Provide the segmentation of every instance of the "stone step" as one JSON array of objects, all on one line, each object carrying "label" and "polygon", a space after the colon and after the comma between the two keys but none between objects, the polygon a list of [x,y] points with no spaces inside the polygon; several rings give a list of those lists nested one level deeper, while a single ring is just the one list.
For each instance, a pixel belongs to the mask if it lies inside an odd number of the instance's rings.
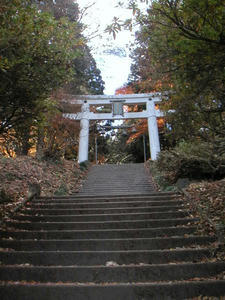
[{"label": "stone step", "polygon": [[188,237],[180,237],[158,238],[144,238],[122,239],[90,239],[86,240],[82,239],[70,240],[7,240],[0,240],[0,248],[12,249],[18,251],[58,251],[84,251],[88,249],[90,251],[105,251],[116,250],[114,251],[123,250],[147,250],[172,249],[185,247],[189,247],[195,245],[208,245],[215,241],[215,237],[193,236]]},{"label": "stone step", "polygon": [[56,215],[58,216],[50,215],[41,216],[35,215],[34,216],[28,215],[17,215],[12,218],[15,220],[35,222],[84,222],[95,221],[95,222],[109,221],[136,220],[159,219],[163,219],[182,218],[188,216],[189,214],[188,212],[184,212],[180,211],[178,212],[173,212],[141,213],[137,213],[115,214],[91,214],[93,215],[88,214],[84,215]]},{"label": "stone step", "polygon": [[102,239],[109,238],[107,239],[122,238],[141,238],[162,237],[179,236],[192,234],[196,231],[196,227],[187,227],[183,226],[183,227],[144,228],[134,229],[122,229],[114,230],[110,229],[102,230],[70,230],[64,231],[66,230],[44,231],[4,231],[0,232],[0,236],[3,238],[24,239]]},{"label": "stone step", "polygon": [[88,188],[95,187],[93,188],[100,187],[104,188],[106,189],[112,187],[117,187],[117,185],[120,189],[124,189],[128,186],[130,186],[135,189],[141,186],[146,187],[153,187],[152,183],[151,183],[143,178],[141,182],[136,182],[135,178],[129,178],[127,179],[123,179],[123,184],[121,187],[121,180],[112,180],[109,182],[97,181],[92,180],[88,180],[85,185],[85,190]]},{"label": "stone step", "polygon": [[[102,184],[94,184],[96,183],[90,184],[83,189],[80,190],[79,193],[87,193],[87,191],[93,192],[91,191],[94,190],[98,192],[110,190],[111,191],[116,191],[122,195],[124,191],[132,191],[133,194],[139,194],[140,196],[140,191],[144,192],[146,194],[151,194],[154,190],[153,186],[152,186],[148,184],[140,184],[136,185],[136,184],[131,182],[129,183],[123,183],[123,186],[121,186],[121,183],[119,183],[111,182],[111,183],[105,186]],[[107,195],[107,193],[103,194],[106,195]]]},{"label": "stone step", "polygon": [[134,188],[132,184],[129,185],[129,184],[122,188],[117,185],[116,186],[113,182],[112,184],[114,186],[104,186],[100,185],[96,186],[91,185],[85,188],[85,190],[81,190],[80,192],[81,194],[91,192],[102,193],[102,195],[104,191],[104,195],[107,195],[107,191],[117,192],[118,193],[123,194],[123,192],[135,192],[137,193],[142,192],[149,193],[152,189],[152,187],[150,191],[149,186],[144,185],[140,186]]},{"label": "stone step", "polygon": [[219,262],[215,263],[179,263],[166,265],[166,264],[134,266],[116,266],[112,267],[102,266],[1,266],[0,281],[19,281],[56,282],[69,282],[67,283],[75,282],[84,283],[91,282],[98,283],[121,282],[125,283],[136,282],[161,281],[188,280],[192,278],[208,278],[219,274],[225,270],[225,262]]},{"label": "stone step", "polygon": [[55,283],[39,284],[19,283],[19,282],[0,285],[0,293],[4,296],[4,300],[31,300],[60,300],[64,299],[69,300],[85,300],[89,299],[94,300],[122,300],[126,299],[133,300],[157,300],[161,299],[168,300],[178,300],[196,297],[200,295],[205,296],[220,297],[221,295],[225,295],[225,280],[205,280],[201,281],[170,282],[152,283],[118,283],[92,284],[94,283],[80,284],[71,283],[69,284]]},{"label": "stone step", "polygon": [[[146,195],[143,196],[139,194],[141,193],[125,196],[121,195],[116,197],[108,194],[99,196],[97,197],[98,199],[105,198],[107,199],[112,198],[120,199],[121,201],[121,198],[129,199],[132,198],[146,198],[154,196],[160,197],[159,196],[165,197],[163,196],[174,197],[179,197],[179,194],[172,192],[158,192],[154,191]],[[52,200],[57,199],[64,200],[69,198],[72,199],[82,199],[89,198],[90,200],[95,197],[91,196],[93,195],[88,196],[84,195],[80,195],[80,193],[72,193],[71,195],[67,196],[45,196],[38,198],[32,200],[32,201],[41,200]]]},{"label": "stone step", "polygon": [[119,265],[150,264],[161,264],[179,262],[189,262],[193,261],[196,262],[210,257],[212,252],[208,249],[199,247],[198,249],[183,249],[163,250],[154,250],[110,251],[12,251],[0,252],[1,265],[16,265],[25,264],[39,266],[69,266],[76,265],[83,266],[87,265],[91,266],[102,265],[106,265],[109,261]]},{"label": "stone step", "polygon": [[162,219],[148,220],[150,219],[144,220],[134,220],[116,221],[94,222],[50,222],[52,223],[46,222],[17,222],[9,221],[5,222],[6,226],[18,229],[33,230],[70,230],[77,229],[75,230],[104,229],[130,229],[145,228],[166,227],[188,225],[193,223],[197,221],[197,219],[191,218],[183,218],[179,219],[177,218],[175,219]]},{"label": "stone step", "polygon": [[164,195],[160,196],[161,195],[155,195],[151,196],[147,195],[142,197],[138,196],[134,196],[130,197],[126,196],[112,197],[94,197],[94,196],[86,198],[87,197],[81,198],[70,197],[64,198],[38,198],[32,201],[32,203],[75,203],[73,204],[80,203],[86,203],[99,202],[97,203],[103,202],[101,203],[107,202],[105,203],[112,202],[126,202],[145,201],[161,201],[166,200],[164,201],[174,200],[174,199],[178,200],[179,197],[175,197],[171,195]]},{"label": "stone step", "polygon": [[158,201],[138,200],[140,201],[130,201],[122,202],[124,201],[118,202],[92,202],[84,203],[80,202],[75,204],[70,202],[58,203],[50,203],[46,204],[42,202],[43,203],[30,203],[28,207],[31,208],[41,208],[48,209],[46,208],[55,209],[72,209],[93,208],[112,208],[131,207],[135,207],[150,206],[148,207],[157,206],[166,206],[183,205],[183,202],[180,200]]},{"label": "stone step", "polygon": [[131,189],[135,191],[139,190],[140,187],[143,187],[150,192],[154,190],[153,187],[153,185],[148,182],[142,180],[142,182],[136,183],[135,181],[129,180],[123,181],[121,186],[121,181],[117,180],[113,180],[115,181],[110,181],[109,183],[97,182],[88,182],[88,184],[85,184],[85,188],[84,191],[86,191],[88,189],[95,188],[93,189],[101,188],[107,190],[107,188],[112,189],[114,188],[115,190],[118,189],[122,191],[123,190],[127,189],[127,187],[133,188]]},{"label": "stone step", "polygon": [[81,215],[90,214],[112,214],[119,213],[117,214],[124,213],[139,213],[146,212],[144,213],[157,212],[175,212],[180,210],[181,209],[185,211],[183,206],[154,206],[152,207],[147,206],[143,207],[133,207],[115,208],[111,208],[97,209],[93,208],[79,209],[37,209],[39,208],[29,209],[25,208],[19,211],[30,215],[72,215],[77,214]]},{"label": "stone step", "polygon": [[[179,193],[173,192],[163,192],[155,191],[155,190],[148,193],[149,194],[142,195],[139,193],[135,193],[135,191],[132,195],[128,195],[126,196],[122,195],[116,196],[108,194],[103,195],[99,195],[98,198],[111,198],[120,197],[125,198],[140,197],[138,198],[144,197],[159,196],[163,196],[174,197],[179,196]],[[92,195],[86,196],[87,195],[82,195],[79,193],[72,193],[70,196],[77,198],[83,199],[81,198],[93,198],[93,196]],[[47,197],[41,197],[41,199],[46,198],[65,198],[69,196],[59,196],[49,197],[45,196]]]},{"label": "stone step", "polygon": [[[133,191],[129,189],[128,191],[120,192],[108,190],[104,191],[93,191],[93,190],[85,192],[80,192],[81,195],[96,197],[106,195],[108,193],[112,194],[110,195],[119,196],[126,196],[133,195],[134,193]],[[139,193],[140,195],[141,193],[144,197],[144,195],[148,195],[148,191],[146,191],[140,190]]]}]

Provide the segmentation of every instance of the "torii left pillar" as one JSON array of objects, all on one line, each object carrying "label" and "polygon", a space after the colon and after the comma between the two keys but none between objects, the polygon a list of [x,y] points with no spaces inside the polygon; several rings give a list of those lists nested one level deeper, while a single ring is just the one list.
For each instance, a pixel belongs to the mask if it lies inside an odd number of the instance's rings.
[{"label": "torii left pillar", "polygon": [[84,102],[81,109],[82,113],[82,117],[80,121],[80,132],[79,145],[78,162],[80,163],[88,160],[88,156],[89,140],[89,107],[88,103]]}]

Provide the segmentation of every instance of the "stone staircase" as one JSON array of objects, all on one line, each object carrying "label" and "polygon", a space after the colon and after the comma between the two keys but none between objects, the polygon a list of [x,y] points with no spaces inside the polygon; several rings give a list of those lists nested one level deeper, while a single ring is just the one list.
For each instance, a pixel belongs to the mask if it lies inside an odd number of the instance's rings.
[{"label": "stone staircase", "polygon": [[6,222],[7,229],[1,231],[0,250],[0,297],[4,300],[122,300],[171,299],[189,299],[201,296],[212,296],[216,299],[225,299],[225,279],[215,279],[219,274],[225,271],[225,262],[211,262],[212,246],[216,237],[198,236],[196,232],[195,221],[186,210],[180,197],[173,193],[162,193],[154,191],[152,184],[148,180],[142,164],[117,166],[96,166],[91,169],[89,176],[80,193],[65,197],[45,197],[34,200]]},{"label": "stone staircase", "polygon": [[84,183],[83,187],[80,192],[80,195],[90,196],[109,195],[111,196],[116,195],[147,195],[154,190],[153,186],[146,175],[145,169],[142,164],[125,164],[123,165],[99,165],[93,166],[88,175],[88,180]]}]

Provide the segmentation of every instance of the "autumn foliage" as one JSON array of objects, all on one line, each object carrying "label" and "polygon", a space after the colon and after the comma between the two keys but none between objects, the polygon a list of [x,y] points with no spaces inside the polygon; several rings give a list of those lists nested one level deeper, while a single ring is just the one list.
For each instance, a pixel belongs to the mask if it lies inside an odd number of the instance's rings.
[{"label": "autumn foliage", "polygon": [[[130,129],[129,133],[129,137],[127,141],[127,145],[128,144],[134,141],[144,134],[147,134],[148,132],[148,124],[146,119],[141,119],[137,121],[136,121],[133,128]],[[116,90],[115,94],[118,95],[134,94],[135,92],[135,88],[131,85],[124,85]],[[139,106],[137,105],[134,105],[130,106],[125,106],[125,110],[128,112],[135,112],[139,111]],[[163,118],[158,118],[157,121],[159,130],[162,130],[164,127],[165,123]],[[160,108],[156,105],[155,109],[159,109]],[[157,87],[160,88],[160,84],[159,82]],[[131,132],[134,130],[131,130],[135,128],[135,132]]]},{"label": "autumn foliage", "polygon": [[78,144],[79,130],[79,122],[72,120],[64,118],[62,114],[58,114],[54,116],[49,120],[49,124],[45,127],[44,131],[43,142],[43,146],[44,156],[47,158],[59,159],[65,156],[66,150],[70,147],[77,148]]},{"label": "autumn foliage", "polygon": [[115,94],[118,95],[129,94],[133,94],[134,92],[133,88],[132,87],[132,86],[125,85],[121,87],[117,89],[116,88]]}]

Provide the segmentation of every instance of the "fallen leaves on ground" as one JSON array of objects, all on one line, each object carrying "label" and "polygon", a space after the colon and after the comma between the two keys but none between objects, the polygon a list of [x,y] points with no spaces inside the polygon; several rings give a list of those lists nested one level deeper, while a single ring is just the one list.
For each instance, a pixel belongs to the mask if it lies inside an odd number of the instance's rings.
[{"label": "fallen leaves on ground", "polygon": [[[186,192],[183,198],[185,205],[188,209],[190,213],[190,217],[199,219],[195,223],[198,229],[196,233],[197,234],[212,236],[217,236],[218,240],[215,246],[216,251],[215,256],[218,260],[225,260],[225,178],[220,180],[214,181],[204,181],[192,183],[186,188]],[[147,170],[150,169],[151,174],[151,179],[155,185],[156,189],[160,189],[160,186],[156,184],[156,180],[154,170],[146,165]],[[164,178],[164,174],[163,174],[158,171],[160,175],[160,178]],[[195,224],[191,223],[187,225],[193,226]]]},{"label": "fallen leaves on ground", "polygon": [[186,190],[188,193],[184,199],[188,208],[189,208],[192,213],[194,218],[198,218],[198,221],[196,221],[196,225],[198,229],[197,234],[212,236],[217,236],[217,241],[216,241],[214,257],[215,257],[219,260],[225,260],[225,179],[215,181],[204,181],[190,184]]},{"label": "fallen leaves on ground", "polygon": [[222,180],[209,182],[205,181],[197,183],[193,183],[188,186],[187,191],[190,196],[190,200],[188,204],[189,207],[200,220],[198,224],[199,226],[199,231],[205,234],[212,235],[220,233],[224,233],[225,223],[225,179]]},{"label": "fallen leaves on ground", "polygon": [[27,199],[31,189],[35,187],[40,187],[41,191],[41,196],[51,196],[55,194],[70,194],[79,190],[86,175],[86,171],[81,171],[78,164],[72,161],[63,160],[59,162],[45,161],[40,161],[34,158],[26,156],[20,156],[22,157],[12,158],[0,157],[0,219],[7,217],[14,208]]}]

